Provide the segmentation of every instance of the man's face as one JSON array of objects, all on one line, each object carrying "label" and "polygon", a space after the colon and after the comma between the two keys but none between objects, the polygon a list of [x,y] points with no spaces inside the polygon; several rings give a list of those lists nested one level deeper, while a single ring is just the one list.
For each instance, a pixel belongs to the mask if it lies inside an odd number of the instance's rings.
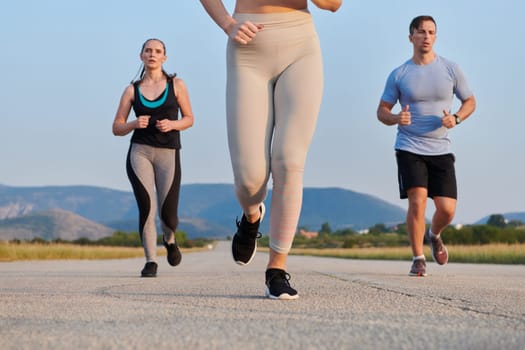
[{"label": "man's face", "polygon": [[422,21],[417,29],[413,31],[413,33],[409,35],[409,41],[414,45],[414,50],[420,53],[427,53],[432,52],[434,43],[436,39],[436,29],[435,24],[431,21]]}]

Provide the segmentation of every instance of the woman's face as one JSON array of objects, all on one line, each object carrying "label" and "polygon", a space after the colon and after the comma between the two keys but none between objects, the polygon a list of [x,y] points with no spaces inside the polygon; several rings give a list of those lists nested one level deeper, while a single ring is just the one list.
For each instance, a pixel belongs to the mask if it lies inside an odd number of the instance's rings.
[{"label": "woman's face", "polygon": [[165,62],[167,58],[165,52],[164,45],[160,41],[156,40],[150,40],[145,43],[142,51],[140,57],[145,67],[149,69],[153,69],[161,66]]}]

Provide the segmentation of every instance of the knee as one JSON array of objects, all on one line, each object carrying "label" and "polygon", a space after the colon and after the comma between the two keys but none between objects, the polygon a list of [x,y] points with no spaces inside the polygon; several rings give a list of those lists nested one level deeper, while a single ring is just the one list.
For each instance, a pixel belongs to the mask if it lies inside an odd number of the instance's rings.
[{"label": "knee", "polygon": [[283,186],[290,183],[301,184],[303,179],[304,171],[304,163],[299,161],[295,161],[291,159],[286,159],[278,159],[272,160],[272,176],[274,187],[278,187]]},{"label": "knee", "polygon": [[456,206],[456,200],[448,198],[435,198],[434,202],[436,207],[436,211],[435,215],[439,221],[449,223],[453,220],[455,214]]},{"label": "knee", "polygon": [[271,162],[272,172],[280,171],[285,173],[294,172],[304,172],[305,156],[303,153],[299,154],[296,152],[274,151]]},{"label": "knee", "polygon": [[267,189],[265,184],[254,185],[244,184],[239,184],[235,183],[235,192],[238,200],[245,213],[251,214],[256,210],[255,206],[263,202],[266,197]]},{"label": "knee", "polygon": [[448,223],[452,222],[453,219],[455,214],[455,208],[451,207],[438,207],[436,210],[436,214],[444,221],[448,222]]},{"label": "knee", "polygon": [[414,216],[419,217],[423,216],[424,217],[426,209],[426,198],[425,200],[421,199],[411,199],[409,202],[409,206],[408,210],[410,214]]},{"label": "knee", "polygon": [[262,171],[264,172],[245,172],[241,175],[235,176],[235,188],[237,195],[241,198],[247,198],[258,197],[261,195],[265,195],[266,191],[266,185],[268,181],[269,177],[268,172]]}]

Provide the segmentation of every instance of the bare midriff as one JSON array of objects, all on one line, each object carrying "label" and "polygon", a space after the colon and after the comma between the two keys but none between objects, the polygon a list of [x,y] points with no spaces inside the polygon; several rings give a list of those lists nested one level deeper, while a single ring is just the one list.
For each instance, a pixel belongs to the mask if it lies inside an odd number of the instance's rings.
[{"label": "bare midriff", "polygon": [[271,13],[286,12],[304,9],[307,7],[307,0],[239,0],[236,2],[235,11],[237,13]]}]

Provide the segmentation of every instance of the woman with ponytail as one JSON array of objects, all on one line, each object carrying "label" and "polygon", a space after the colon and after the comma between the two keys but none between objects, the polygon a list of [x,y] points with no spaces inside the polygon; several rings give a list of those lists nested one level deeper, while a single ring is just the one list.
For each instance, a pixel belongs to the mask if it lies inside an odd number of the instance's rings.
[{"label": "woman with ponytail", "polygon": [[[178,223],[178,203],[181,178],[180,151],[180,131],[187,129],[193,125],[194,120],[190,100],[184,81],[165,72],[162,65],[167,59],[165,45],[160,39],[149,39],[143,44],[140,56],[142,67],[139,78],[126,87],[122,95],[112,128],[113,134],[117,136],[124,136],[133,132],[126,162],[127,173],[137,202],[139,213],[139,231],[145,254],[146,263],[141,273],[141,277],[157,277],[157,233],[155,219],[157,207],[163,233],[163,243],[167,250],[167,260],[170,265],[177,266],[181,260],[181,255],[175,239],[175,233]],[[132,108],[136,118],[127,121]]]}]

